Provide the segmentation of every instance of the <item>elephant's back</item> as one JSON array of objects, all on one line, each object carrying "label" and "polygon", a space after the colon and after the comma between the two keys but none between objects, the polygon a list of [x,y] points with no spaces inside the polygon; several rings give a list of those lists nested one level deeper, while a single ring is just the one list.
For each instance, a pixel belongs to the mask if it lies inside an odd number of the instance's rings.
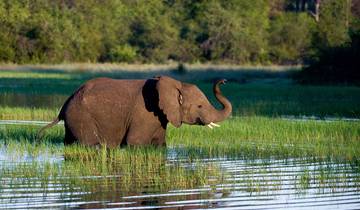
[{"label": "elephant's back", "polygon": [[73,97],[71,106],[85,108],[90,111],[91,110],[95,111],[98,109],[103,112],[107,109],[121,109],[128,108],[131,104],[136,98],[145,82],[144,80],[120,80],[108,78],[96,78],[89,81],[84,84],[75,92]]},{"label": "elephant's back", "polygon": [[[106,101],[112,99],[119,99],[121,102],[124,99],[131,100],[135,96],[137,92],[141,91],[141,89],[145,82],[144,80],[122,80],[107,78],[97,78],[87,81],[81,88],[78,92],[79,96],[81,96],[81,100],[85,101],[85,102],[91,98],[95,98],[98,103],[98,100],[104,100]],[[115,103],[117,101],[111,100]]]},{"label": "elephant's back", "polygon": [[97,128],[99,134],[104,135],[100,138],[107,139],[116,139],[116,145],[121,139],[122,134],[124,134],[130,120],[130,114],[137,97],[145,82],[144,80],[119,80],[107,78],[98,78],[89,81],[82,85],[69,99],[70,99],[64,110],[64,115],[66,124],[75,126],[82,125],[86,127],[91,121]]}]

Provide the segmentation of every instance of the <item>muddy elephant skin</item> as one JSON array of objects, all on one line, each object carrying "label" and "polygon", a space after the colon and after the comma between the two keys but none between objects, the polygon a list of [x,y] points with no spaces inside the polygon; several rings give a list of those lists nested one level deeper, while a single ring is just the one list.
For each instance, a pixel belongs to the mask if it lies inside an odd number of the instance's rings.
[{"label": "muddy elephant skin", "polygon": [[66,145],[78,142],[84,145],[105,145],[110,148],[126,145],[151,145],[166,146],[165,135],[168,121],[176,127],[180,127],[182,123],[194,125],[208,125],[209,127],[218,126],[216,123],[224,120],[231,114],[232,108],[231,104],[222,94],[218,85],[225,83],[225,80],[220,80],[214,83],[213,89],[215,96],[222,106],[222,109],[218,110],[213,107],[200,89],[195,85],[178,81],[170,77],[164,76],[160,76],[146,80],[121,80],[106,78],[99,78],[88,81],[70,96],[64,104],[57,118],[51,123],[41,129],[40,133],[64,119],[65,133],[64,144]]}]

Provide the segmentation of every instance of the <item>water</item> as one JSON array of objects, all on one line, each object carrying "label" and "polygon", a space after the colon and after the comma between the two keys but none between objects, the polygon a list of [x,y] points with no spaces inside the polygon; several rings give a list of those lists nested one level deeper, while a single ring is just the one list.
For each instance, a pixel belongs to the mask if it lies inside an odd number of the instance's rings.
[{"label": "water", "polygon": [[[189,209],[205,208],[228,209],[348,209],[360,209],[360,171],[357,165],[346,161],[336,161],[317,158],[295,158],[281,159],[271,158],[265,159],[229,158],[219,157],[199,159],[195,161],[205,168],[215,165],[219,168],[223,178],[219,181],[212,181],[205,185],[198,185],[191,188],[177,188],[161,190],[161,182],[143,182],[136,173],[127,183],[131,186],[126,186],[122,179],[125,175],[123,170],[105,175],[98,174],[94,171],[92,175],[80,177],[85,180],[92,183],[87,191],[69,177],[46,176],[46,168],[52,166],[60,167],[73,163],[64,159],[62,154],[47,152],[34,156],[24,153],[23,155],[11,154],[4,145],[0,150],[0,209],[49,208],[68,208],[95,209],[99,208],[122,209],[176,209],[180,208]],[[181,156],[182,152],[177,148],[169,148],[164,161],[164,171],[175,165],[189,171],[194,169],[195,162],[189,162],[187,157]],[[139,164],[132,163],[131,167],[143,167]],[[210,176],[205,178],[209,180],[219,178]],[[150,173],[155,176],[159,171],[154,171]],[[139,187],[137,183],[143,183]]]}]

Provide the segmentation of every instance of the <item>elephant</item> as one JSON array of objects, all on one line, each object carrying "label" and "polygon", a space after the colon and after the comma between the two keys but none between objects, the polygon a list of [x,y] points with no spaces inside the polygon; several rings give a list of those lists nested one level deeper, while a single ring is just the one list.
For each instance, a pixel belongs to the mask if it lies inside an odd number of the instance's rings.
[{"label": "elephant", "polygon": [[217,100],[223,106],[219,110],[212,106],[206,96],[196,85],[179,81],[168,76],[157,76],[152,78],[143,80],[128,80],[105,78],[98,78],[92,79],[86,82],[71,95],[65,102],[58,115],[52,122],[40,129],[39,134],[63,120],[65,129],[64,145],[69,145],[75,143],[91,146],[104,145],[108,148],[122,147],[128,145],[136,146],[139,145],[145,145],[166,146],[165,137],[167,125],[169,122],[176,127],[180,127],[183,123],[193,125],[206,125],[210,127],[219,126],[216,122],[222,121],[229,117],[232,111],[232,106],[229,100],[223,96],[218,85],[225,84],[225,79],[218,80],[213,86],[213,91]]}]

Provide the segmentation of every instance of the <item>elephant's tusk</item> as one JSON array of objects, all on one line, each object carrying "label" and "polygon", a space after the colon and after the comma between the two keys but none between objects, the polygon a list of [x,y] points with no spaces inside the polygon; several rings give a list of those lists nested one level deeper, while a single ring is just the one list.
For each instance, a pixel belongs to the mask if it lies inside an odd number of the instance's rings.
[{"label": "elephant's tusk", "polygon": [[213,126],[212,128],[211,124],[206,125],[211,129],[213,129]]},{"label": "elephant's tusk", "polygon": [[219,127],[221,126],[215,123],[212,122],[209,124],[215,127]]}]

